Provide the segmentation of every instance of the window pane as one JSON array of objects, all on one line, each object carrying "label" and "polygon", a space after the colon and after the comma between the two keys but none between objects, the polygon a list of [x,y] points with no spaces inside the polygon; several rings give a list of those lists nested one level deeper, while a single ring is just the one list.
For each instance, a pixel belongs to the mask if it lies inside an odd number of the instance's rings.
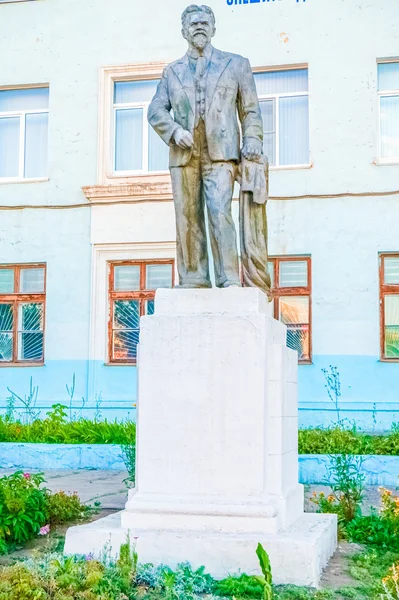
[{"label": "window pane", "polygon": [[254,76],[258,94],[259,96],[272,94],[283,93],[304,92],[308,91],[308,69],[293,69],[291,70],[275,71],[260,73],[255,73]]},{"label": "window pane", "polygon": [[149,124],[148,137],[149,148],[148,165],[149,171],[163,171],[168,170],[169,160],[169,147],[159,136],[153,129]]},{"label": "window pane", "polygon": [[13,306],[10,304],[0,304],[0,361],[11,361],[13,356]]},{"label": "window pane", "polygon": [[131,81],[115,82],[114,87],[114,104],[121,104],[143,102],[150,102],[155,94],[159,80],[140,80],[138,81]]},{"label": "window pane", "polygon": [[49,88],[30,88],[28,89],[22,89],[4,90],[0,91],[0,112],[26,110],[47,109],[49,105]]},{"label": "window pane", "polygon": [[139,300],[114,300],[113,328],[118,329],[135,329],[139,327],[140,311]]},{"label": "window pane", "polygon": [[275,100],[263,100],[260,102],[260,106],[263,123],[263,152],[268,158],[270,165],[275,165],[275,142],[276,138],[275,131]]},{"label": "window pane", "polygon": [[271,288],[274,288],[274,263],[271,261],[269,261],[268,264],[268,269],[271,281]]},{"label": "window pane", "polygon": [[113,307],[113,350],[112,355],[113,359],[126,360],[131,360],[136,358],[137,352],[137,346],[139,337],[140,302],[136,300],[123,300],[119,301],[115,301]]},{"label": "window pane", "polygon": [[142,170],[143,123],[143,109],[139,108],[132,109],[116,110],[115,138],[115,171],[127,171]]},{"label": "window pane", "polygon": [[310,344],[309,311],[309,297],[280,297],[279,305],[280,311],[280,320],[287,325],[287,346],[297,351],[299,360],[308,360],[310,357]]},{"label": "window pane", "polygon": [[378,65],[378,91],[391,90],[399,90],[399,62],[392,63],[382,63]]},{"label": "window pane", "polygon": [[281,261],[279,264],[279,287],[307,287],[308,283],[307,261]]},{"label": "window pane", "polygon": [[380,102],[381,154],[381,158],[394,158],[399,157],[399,96],[392,96],[388,97],[381,97]]},{"label": "window pane", "polygon": [[114,266],[114,291],[135,291],[140,289],[140,265],[123,265],[121,266]]},{"label": "window pane", "polygon": [[11,117],[9,118],[0,118],[0,177],[17,177],[19,173],[19,145],[20,123],[20,117]]},{"label": "window pane", "polygon": [[25,293],[40,293],[44,292],[44,274],[45,272],[44,268],[23,268],[20,272],[20,292]]},{"label": "window pane", "polygon": [[399,358],[399,295],[388,295],[384,297],[385,309],[385,356],[389,358]]},{"label": "window pane", "polygon": [[309,164],[309,130],[308,107],[308,96],[297,97],[281,98],[279,101],[279,160],[280,165],[301,164]]},{"label": "window pane", "polygon": [[13,293],[14,291],[14,269],[0,269],[0,294]]},{"label": "window pane", "polygon": [[26,114],[25,146],[25,178],[44,177],[47,175],[47,162],[48,140],[48,113],[40,113],[36,114]]},{"label": "window pane", "polygon": [[384,257],[384,284],[399,284],[399,257]]},{"label": "window pane", "polygon": [[172,272],[173,266],[170,264],[156,264],[152,265],[146,265],[146,290],[161,288],[168,288],[172,287]]},{"label": "window pane", "polygon": [[24,303],[19,306],[18,341],[18,360],[43,360],[43,313],[44,305],[40,303]]},{"label": "window pane", "polygon": [[153,315],[155,310],[155,304],[154,300],[147,300],[145,303],[145,314],[148,315]]},{"label": "window pane", "polygon": [[280,320],[285,324],[309,324],[309,297],[305,296],[282,296],[280,299]]},{"label": "window pane", "polygon": [[137,357],[137,346],[139,342],[139,329],[135,330],[118,330],[113,332],[113,351],[112,358],[115,360],[135,360]]}]

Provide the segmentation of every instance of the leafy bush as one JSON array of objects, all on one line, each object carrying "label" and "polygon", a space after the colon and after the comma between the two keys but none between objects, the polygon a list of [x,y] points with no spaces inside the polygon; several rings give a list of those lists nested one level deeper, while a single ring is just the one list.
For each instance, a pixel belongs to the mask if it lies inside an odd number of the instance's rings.
[{"label": "leafy bush", "polygon": [[61,524],[69,521],[82,519],[86,517],[91,513],[93,509],[86,505],[81,503],[79,496],[76,492],[69,494],[63,491],[53,493],[48,492],[46,496],[46,507],[47,521],[51,526]]},{"label": "leafy bush", "polygon": [[348,538],[352,541],[380,547],[395,552],[399,552],[399,496],[394,495],[391,491],[384,488],[380,488],[381,502],[381,507],[378,514],[374,508],[370,515],[355,519],[347,526],[346,531]]},{"label": "leafy bush", "polygon": [[18,471],[11,475],[0,477],[0,554],[5,553],[11,545],[23,543],[39,535],[45,535],[49,532],[52,525],[60,524],[68,521],[81,519],[91,513],[93,509],[81,503],[76,493],[70,494],[63,492],[53,493],[42,485],[45,481],[42,473],[31,474]]},{"label": "leafy bush", "polygon": [[8,544],[25,542],[39,534],[40,530],[46,523],[46,503],[47,491],[39,486],[45,481],[41,473],[32,475],[18,471],[11,475],[0,478],[0,539],[2,543],[0,549],[4,552]]},{"label": "leafy bush", "polygon": [[317,497],[315,493],[310,500],[317,505],[320,512],[337,514],[339,522],[346,524],[353,520],[355,517],[360,515],[360,506],[363,496],[365,476],[361,473],[362,458],[344,454],[330,457],[330,464],[328,468],[328,476],[325,482],[331,489],[331,494],[326,498],[322,492]]},{"label": "leafy bush", "polygon": [[300,429],[298,433],[298,442],[299,454],[342,454],[365,455],[369,454],[382,455],[399,455],[399,430],[396,424],[393,424],[390,432],[385,435],[373,435],[357,431],[355,425],[350,429],[339,426],[324,429],[322,428]]},{"label": "leafy bush", "polygon": [[19,421],[11,421],[6,417],[0,417],[0,442],[54,443],[63,443],[76,444],[80,443],[91,444],[135,444],[136,425],[130,421],[120,422],[116,421],[112,422],[105,421],[94,421],[82,418],[77,420],[68,421],[65,405],[53,405],[52,410],[48,412],[45,419],[36,419],[26,425]]},{"label": "leafy bush", "polygon": [[180,563],[174,571],[165,565],[154,566],[152,563],[137,566],[136,585],[151,588],[157,593],[168,598],[173,598],[177,600],[190,600],[195,598],[200,594],[212,593],[214,581],[210,575],[205,573],[205,568],[201,566],[198,570],[193,571],[189,563]]},{"label": "leafy bush", "polygon": [[136,445],[132,443],[133,444],[124,444],[121,446],[122,454],[122,458],[124,462],[126,469],[128,473],[128,477],[124,480],[125,484],[129,487],[134,487],[135,483],[136,475]]},{"label": "leafy bush", "polygon": [[224,597],[231,597],[245,599],[250,598],[257,599],[261,599],[263,594],[263,586],[256,576],[251,576],[244,573],[237,577],[231,576],[216,582],[214,593],[219,596]]}]

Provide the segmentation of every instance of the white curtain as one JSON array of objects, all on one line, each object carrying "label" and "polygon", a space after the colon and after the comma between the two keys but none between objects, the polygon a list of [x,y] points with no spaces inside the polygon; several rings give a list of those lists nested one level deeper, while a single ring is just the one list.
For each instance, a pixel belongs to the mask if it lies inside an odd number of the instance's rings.
[{"label": "white curtain", "polygon": [[132,108],[130,109],[120,109],[116,110],[115,136],[115,171],[130,171],[141,170],[143,167],[143,108]]},{"label": "white curtain", "polygon": [[398,96],[393,96],[381,97],[380,102],[380,124],[381,146],[381,158],[399,158],[399,93]]},{"label": "white curtain", "polygon": [[279,111],[279,165],[304,164],[309,164],[309,128],[308,105],[308,96],[299,96],[295,97],[280,98]]},{"label": "white curtain", "polygon": [[17,177],[19,173],[19,149],[20,117],[7,117],[3,118],[0,118],[0,178],[13,177]]},{"label": "white curtain", "polygon": [[25,178],[46,177],[47,173],[48,139],[48,113],[39,113],[35,114],[27,114],[25,128]]}]

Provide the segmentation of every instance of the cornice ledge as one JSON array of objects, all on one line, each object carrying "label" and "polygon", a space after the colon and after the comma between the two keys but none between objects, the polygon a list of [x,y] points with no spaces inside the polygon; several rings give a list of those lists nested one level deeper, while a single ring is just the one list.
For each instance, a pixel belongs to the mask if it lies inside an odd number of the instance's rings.
[{"label": "cornice ledge", "polygon": [[83,186],[82,189],[85,196],[91,203],[118,201],[122,202],[127,201],[131,202],[172,201],[173,199],[170,178],[165,177],[157,181],[137,181],[111,184]]}]

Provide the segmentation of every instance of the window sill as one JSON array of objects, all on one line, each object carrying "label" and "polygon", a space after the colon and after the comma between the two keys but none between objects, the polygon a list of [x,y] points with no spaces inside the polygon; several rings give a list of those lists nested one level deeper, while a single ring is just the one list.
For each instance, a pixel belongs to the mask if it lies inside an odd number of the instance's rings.
[{"label": "window sill", "polygon": [[397,159],[378,159],[372,163],[376,166],[399,166],[399,158]]},{"label": "window sill", "polygon": [[45,178],[26,178],[22,179],[10,178],[0,178],[0,184],[18,184],[37,183],[48,182],[49,178],[47,177]]},{"label": "window sill", "polygon": [[378,362],[387,363],[399,363],[399,358],[380,358]]},{"label": "window sill", "polygon": [[45,362],[22,361],[15,362],[11,362],[1,361],[0,364],[0,368],[13,367],[43,367],[45,366]]},{"label": "window sill", "polygon": [[0,5],[5,4],[20,2],[24,2],[31,1],[33,0],[2,0],[0,3]]},{"label": "window sill", "polygon": [[298,362],[298,366],[300,366],[305,365],[303,366],[309,365],[313,365],[313,364],[312,360],[299,360]]},{"label": "window sill", "polygon": [[128,367],[135,367],[137,366],[137,362],[105,362],[104,365],[106,367],[113,367],[117,366]]},{"label": "window sill", "polygon": [[310,164],[298,165],[287,165],[271,166],[269,167],[270,171],[274,171],[299,170],[305,170],[313,168],[313,163],[308,163]]}]

